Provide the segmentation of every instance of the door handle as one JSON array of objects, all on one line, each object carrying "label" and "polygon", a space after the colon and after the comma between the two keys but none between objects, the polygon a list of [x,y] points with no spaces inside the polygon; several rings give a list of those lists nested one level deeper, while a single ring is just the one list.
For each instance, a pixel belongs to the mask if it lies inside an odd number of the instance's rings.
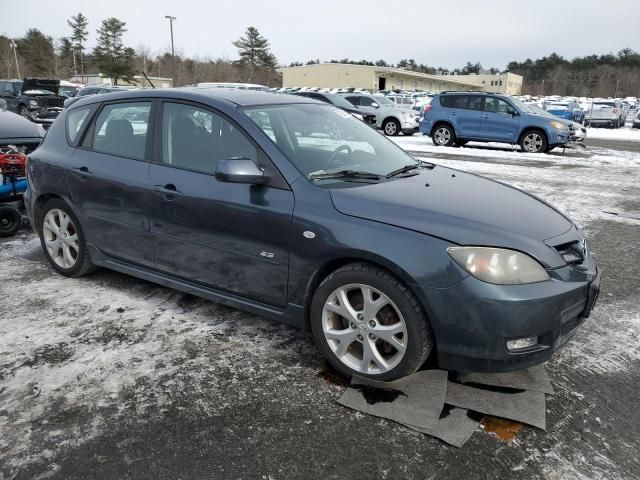
[{"label": "door handle", "polygon": [[483,113],[482,118],[489,118],[489,115],[485,114],[484,115]]},{"label": "door handle", "polygon": [[74,175],[76,175],[80,177],[90,177],[94,175],[92,174],[88,168],[88,167],[84,166],[82,167],[77,168],[72,168],[71,171]]},{"label": "door handle", "polygon": [[452,116],[456,116],[456,112],[451,112],[451,114]]},{"label": "door handle", "polygon": [[170,184],[164,185],[155,185],[153,188],[154,191],[163,195],[167,199],[171,197],[177,197],[182,196],[182,192],[178,191],[175,186],[176,185]]}]

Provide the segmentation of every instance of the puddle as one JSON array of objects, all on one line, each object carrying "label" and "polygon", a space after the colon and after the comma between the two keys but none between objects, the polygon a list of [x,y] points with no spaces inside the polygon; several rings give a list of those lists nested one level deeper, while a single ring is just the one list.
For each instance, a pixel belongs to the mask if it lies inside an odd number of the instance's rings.
[{"label": "puddle", "polygon": [[481,422],[481,424],[486,432],[493,433],[500,439],[504,441],[510,441],[514,440],[518,433],[523,429],[524,425],[521,423],[509,420],[486,415],[485,415]]}]

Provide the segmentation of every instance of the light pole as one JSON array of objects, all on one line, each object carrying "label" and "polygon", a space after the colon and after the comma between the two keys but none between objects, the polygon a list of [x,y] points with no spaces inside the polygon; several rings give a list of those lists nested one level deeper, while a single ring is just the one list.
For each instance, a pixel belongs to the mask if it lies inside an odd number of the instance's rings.
[{"label": "light pole", "polygon": [[174,87],[176,87],[176,80],[175,57],[174,47],[173,30],[173,23],[176,19],[176,17],[168,15],[164,17],[169,20],[170,26],[171,39],[172,61],[173,86]]},{"label": "light pole", "polygon": [[20,73],[18,60],[17,55],[17,47],[14,39],[11,40],[11,45],[13,49],[15,62],[17,76],[18,80],[21,76]]}]

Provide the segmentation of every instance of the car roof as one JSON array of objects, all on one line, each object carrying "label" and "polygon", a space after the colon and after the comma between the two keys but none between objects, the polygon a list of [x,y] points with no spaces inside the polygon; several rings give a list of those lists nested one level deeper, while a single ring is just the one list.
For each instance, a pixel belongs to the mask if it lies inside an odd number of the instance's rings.
[{"label": "car roof", "polygon": [[275,104],[314,103],[322,103],[322,102],[301,96],[288,95],[250,90],[243,90],[231,88],[210,87],[181,87],[179,88],[149,89],[141,89],[110,93],[97,96],[89,96],[82,99],[82,105],[107,101],[142,98],[170,98],[199,101],[220,100],[240,106],[251,106]]}]

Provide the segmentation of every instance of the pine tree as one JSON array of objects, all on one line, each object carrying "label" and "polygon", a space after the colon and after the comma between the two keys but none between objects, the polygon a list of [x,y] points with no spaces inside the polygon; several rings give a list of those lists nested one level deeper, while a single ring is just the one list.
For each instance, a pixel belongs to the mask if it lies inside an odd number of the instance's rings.
[{"label": "pine tree", "polygon": [[73,47],[80,58],[80,66],[81,76],[84,77],[84,57],[85,45],[88,35],[88,20],[80,11],[76,16],[72,16],[70,20],[66,20],[68,25],[73,30],[70,39]]},{"label": "pine tree", "polygon": [[43,76],[52,76],[55,74],[54,49],[52,38],[45,35],[38,29],[32,28],[27,31],[25,37],[18,39],[16,43],[18,55],[23,59],[25,64],[28,66],[24,75]]},{"label": "pine tree", "polygon": [[255,27],[249,26],[244,35],[232,43],[238,50],[240,59],[234,62],[245,74],[247,81],[252,81],[258,76],[264,77],[264,73],[271,74],[277,63],[276,57],[270,52],[270,48],[268,40],[262,36]]},{"label": "pine tree", "polygon": [[132,48],[126,48],[123,43],[122,37],[127,30],[125,27],[126,23],[114,17],[102,21],[101,26],[98,30],[98,43],[94,50],[94,54],[101,73],[111,78],[115,86],[117,83],[118,79],[131,80],[134,74],[132,65],[135,52]]}]

